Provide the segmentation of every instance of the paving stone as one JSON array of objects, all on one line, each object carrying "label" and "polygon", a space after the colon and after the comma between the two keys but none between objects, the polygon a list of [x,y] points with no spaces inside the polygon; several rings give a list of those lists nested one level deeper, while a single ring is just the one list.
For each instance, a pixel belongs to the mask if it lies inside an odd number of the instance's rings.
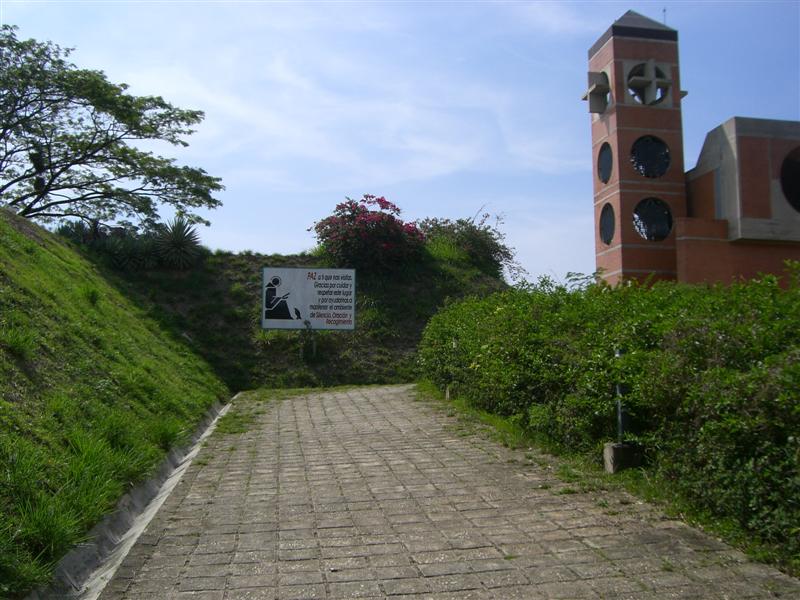
[{"label": "paving stone", "polygon": [[373,598],[382,596],[381,590],[377,582],[373,581],[355,581],[351,582],[330,583],[328,586],[328,598],[362,598],[369,597]]},{"label": "paving stone", "polygon": [[224,600],[278,600],[278,589],[274,587],[263,587],[261,588],[252,588],[231,590],[227,590],[224,596]]},{"label": "paving stone", "polygon": [[432,592],[454,591],[478,589],[482,588],[481,580],[477,576],[470,574],[458,574],[456,575],[444,575],[431,577],[427,578],[427,582]]},{"label": "paving stone", "polygon": [[281,586],[319,584],[324,582],[323,574],[319,571],[295,571],[297,572],[285,573],[281,573],[278,578],[280,587]]},{"label": "paving stone", "polygon": [[568,582],[550,583],[544,583],[537,588],[543,592],[547,598],[556,599],[573,599],[596,598],[600,597],[590,586],[586,581],[566,581]]},{"label": "paving stone", "polygon": [[314,585],[302,585],[282,587],[278,588],[278,597],[282,600],[318,600],[326,597],[325,585],[320,584]]},{"label": "paving stone", "polygon": [[233,575],[227,578],[227,589],[231,590],[251,588],[270,587],[276,586],[278,582],[278,577],[276,573],[261,573],[250,575]]},{"label": "paving stone", "polygon": [[416,578],[409,578],[407,579],[397,579],[385,581],[381,584],[385,594],[389,596],[415,594],[424,594],[431,591],[426,579]]},{"label": "paving stone", "polygon": [[[557,494],[565,485],[552,475],[557,461],[537,452],[537,461],[526,459],[527,450],[514,451],[497,445],[476,427],[463,427],[439,405],[416,401],[411,385],[311,392],[267,405],[247,433],[211,436],[193,463],[103,592],[99,600],[221,600],[387,598],[391,600],[546,599],[566,598],[632,600],[680,598],[800,598],[800,583],[679,522],[665,518],[657,509],[621,492]],[[232,406],[233,411],[250,409],[244,403]]]},{"label": "paving stone", "polygon": [[[523,572],[516,570],[509,570],[507,571],[493,571],[480,573],[479,578],[484,587],[491,589],[512,586],[526,585],[530,582]],[[502,593],[497,590],[497,594]]]},{"label": "paving stone", "polygon": [[179,591],[198,591],[221,590],[225,590],[226,577],[185,577],[181,579]]},{"label": "paving stone", "polygon": [[[218,564],[226,564],[230,563],[232,558],[237,556],[230,553],[219,553],[211,554],[198,553],[191,555],[189,562],[189,566],[215,565]],[[162,560],[155,561],[160,564],[164,564],[166,562]],[[181,564],[186,560],[184,559]]]},{"label": "paving stone", "polygon": [[174,596],[175,600],[223,600],[224,596],[224,591],[185,591],[178,593]]}]

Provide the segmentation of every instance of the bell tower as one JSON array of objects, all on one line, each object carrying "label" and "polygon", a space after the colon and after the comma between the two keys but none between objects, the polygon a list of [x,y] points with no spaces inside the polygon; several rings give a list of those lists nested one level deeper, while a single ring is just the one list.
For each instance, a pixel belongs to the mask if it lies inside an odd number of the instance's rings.
[{"label": "bell tower", "polygon": [[675,224],[687,212],[683,153],[681,101],[685,93],[680,91],[677,31],[629,10],[609,28],[589,50],[589,87],[583,99],[588,101],[591,123],[593,165],[596,265],[605,280],[612,284],[628,279],[644,279],[651,275],[657,279],[675,279],[677,270]]}]

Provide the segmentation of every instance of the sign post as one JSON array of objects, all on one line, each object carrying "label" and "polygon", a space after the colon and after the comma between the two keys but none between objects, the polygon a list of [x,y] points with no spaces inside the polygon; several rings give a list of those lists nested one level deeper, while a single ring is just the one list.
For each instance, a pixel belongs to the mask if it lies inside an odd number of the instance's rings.
[{"label": "sign post", "polygon": [[264,267],[262,274],[262,305],[261,324],[263,329],[346,330],[353,330],[355,326],[355,292],[356,274],[354,269],[291,268]]}]

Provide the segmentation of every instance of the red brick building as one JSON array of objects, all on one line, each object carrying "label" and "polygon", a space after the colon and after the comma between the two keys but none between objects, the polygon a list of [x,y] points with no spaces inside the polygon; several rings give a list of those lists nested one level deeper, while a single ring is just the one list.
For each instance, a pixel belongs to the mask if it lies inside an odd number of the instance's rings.
[{"label": "red brick building", "polygon": [[695,169],[684,172],[681,102],[686,93],[681,91],[677,31],[629,10],[599,38],[589,51],[589,88],[585,95],[592,118],[596,265],[609,284],[628,279],[675,279],[686,282],[725,282],[762,273],[783,273],[785,259],[800,260],[800,122],[780,121],[734,117],[708,133]]}]

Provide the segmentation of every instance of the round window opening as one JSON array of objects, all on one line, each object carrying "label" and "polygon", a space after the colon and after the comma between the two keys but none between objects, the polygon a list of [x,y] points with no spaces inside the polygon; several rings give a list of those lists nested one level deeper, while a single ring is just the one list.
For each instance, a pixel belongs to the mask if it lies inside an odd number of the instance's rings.
[{"label": "round window opening", "polygon": [[602,242],[607,245],[610,245],[615,233],[615,227],[614,210],[610,203],[606,203],[603,207],[601,211],[599,223],[599,232]]},{"label": "round window opening", "polygon": [[636,65],[630,70],[627,81],[628,91],[637,103],[647,105],[655,105],[661,102],[666,98],[670,84],[661,68],[655,66],[653,61]]},{"label": "round window opening", "polygon": [[608,183],[611,175],[613,160],[613,153],[610,144],[606,142],[602,145],[598,154],[597,164],[598,178],[604,183]]},{"label": "round window opening", "polygon": [[663,176],[669,168],[671,160],[669,147],[664,141],[657,137],[650,135],[646,135],[637,139],[632,146],[631,150],[630,159],[633,166],[637,172],[645,177],[652,178],[657,178]]},{"label": "round window opening", "polygon": [[780,181],[782,190],[787,200],[794,209],[800,212],[800,147],[796,148],[787,155],[782,164],[780,174]]},{"label": "round window opening", "polygon": [[649,241],[663,241],[669,234],[672,227],[672,216],[668,205],[660,199],[651,197],[641,200],[634,209],[633,216],[633,225],[636,232],[643,238]]}]

